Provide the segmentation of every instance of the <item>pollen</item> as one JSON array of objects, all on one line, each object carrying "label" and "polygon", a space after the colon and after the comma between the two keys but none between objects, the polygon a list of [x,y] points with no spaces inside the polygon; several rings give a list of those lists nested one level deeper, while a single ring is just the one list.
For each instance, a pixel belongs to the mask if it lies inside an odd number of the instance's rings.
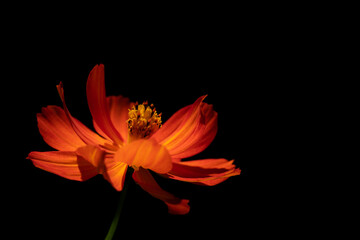
[{"label": "pollen", "polygon": [[139,104],[136,102],[134,106],[129,110],[128,114],[129,118],[127,121],[128,126],[129,134],[132,138],[132,139],[147,138],[150,136],[162,126],[161,116],[162,114],[158,114],[153,104],[149,105],[146,100],[143,104]]}]

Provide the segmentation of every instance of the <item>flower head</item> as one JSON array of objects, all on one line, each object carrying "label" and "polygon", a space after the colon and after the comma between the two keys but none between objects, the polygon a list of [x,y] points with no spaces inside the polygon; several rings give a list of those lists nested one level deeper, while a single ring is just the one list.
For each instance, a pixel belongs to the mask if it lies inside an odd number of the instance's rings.
[{"label": "flower head", "polygon": [[168,178],[203,185],[212,186],[222,182],[231,176],[240,175],[240,169],[236,168],[233,162],[222,158],[218,159],[207,159],[187,161],[181,160],[202,152],[213,140],[217,132],[217,113],[213,110],[213,106],[203,102],[206,96],[199,97],[194,103],[179,110],[164,123],[153,104],[146,102],[140,104],[130,102],[128,98],[121,96],[105,96],[104,68],[102,64],[95,66],[89,75],[86,88],[88,104],[93,120],[96,133],[88,128],[70,114],[65,102],[63,86],[61,82],[57,88],[63,104],[63,108],[56,106],[46,106],[37,116],[39,130],[45,142],[58,151],[40,152],[31,152],[28,156],[36,167],[40,168],[71,180],[84,181],[98,174],[102,174],[106,180],[110,182],[115,189],[119,191],[123,189],[126,171],[130,165],[134,170],[132,177],[138,185],[154,197],[163,201],[167,206],[170,214],[185,214],[189,212],[190,208],[188,204],[189,200],[179,198],[165,191],[157,184],[149,170]]}]

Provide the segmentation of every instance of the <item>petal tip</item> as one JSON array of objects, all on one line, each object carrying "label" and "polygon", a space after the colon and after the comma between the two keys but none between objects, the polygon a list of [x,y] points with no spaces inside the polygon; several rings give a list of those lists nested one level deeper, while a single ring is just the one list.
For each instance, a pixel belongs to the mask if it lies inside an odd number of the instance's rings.
[{"label": "petal tip", "polygon": [[179,203],[174,204],[167,202],[165,202],[168,208],[168,212],[169,214],[178,215],[183,215],[188,214],[190,210],[190,206],[188,205],[189,201],[190,200],[185,199],[181,199]]},{"label": "petal tip", "polygon": [[60,83],[57,85],[56,86],[58,93],[63,103],[64,101],[64,95],[63,84],[60,80]]},{"label": "petal tip", "polygon": [[90,72],[90,74],[91,74],[97,71],[103,71],[104,69],[104,64],[100,63],[101,64],[96,64],[92,69]]}]

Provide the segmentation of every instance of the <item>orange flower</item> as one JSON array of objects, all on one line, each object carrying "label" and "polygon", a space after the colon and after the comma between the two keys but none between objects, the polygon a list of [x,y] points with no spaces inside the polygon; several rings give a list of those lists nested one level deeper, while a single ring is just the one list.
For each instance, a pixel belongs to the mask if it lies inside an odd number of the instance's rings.
[{"label": "orange flower", "polygon": [[213,140],[217,132],[217,115],[212,106],[203,102],[205,96],[198,98],[194,103],[179,110],[163,124],[154,106],[145,102],[141,104],[130,102],[128,98],[117,96],[106,97],[104,78],[104,65],[95,65],[89,75],[86,88],[88,104],[93,118],[94,127],[97,133],[93,132],[70,114],[65,103],[63,86],[61,82],[57,88],[63,104],[63,108],[56,106],[46,106],[37,116],[39,131],[46,143],[59,151],[39,152],[32,152],[27,156],[33,163],[37,167],[71,180],[84,181],[98,174],[102,174],[106,180],[110,182],[115,189],[121,192],[123,188],[126,172],[129,166],[134,169],[132,177],[138,185],[154,197],[163,201],[168,207],[169,214],[185,214],[189,212],[188,200],[178,198],[162,189],[153,178],[149,170],[169,178],[203,185],[212,186],[222,182],[231,176],[240,175],[240,169],[236,168],[232,161],[224,159],[208,159],[189,161],[182,161],[182,159],[192,156],[204,150]]}]

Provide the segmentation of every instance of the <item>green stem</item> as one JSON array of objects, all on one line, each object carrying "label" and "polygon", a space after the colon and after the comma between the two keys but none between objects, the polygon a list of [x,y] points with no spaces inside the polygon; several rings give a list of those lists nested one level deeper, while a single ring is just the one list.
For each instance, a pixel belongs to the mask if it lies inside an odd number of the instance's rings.
[{"label": "green stem", "polygon": [[112,222],[109,230],[105,239],[106,240],[112,240],[112,239],[117,227],[124,203],[127,191],[129,184],[130,181],[125,181],[124,187],[121,193],[121,195],[119,199],[119,203],[117,208]]}]

